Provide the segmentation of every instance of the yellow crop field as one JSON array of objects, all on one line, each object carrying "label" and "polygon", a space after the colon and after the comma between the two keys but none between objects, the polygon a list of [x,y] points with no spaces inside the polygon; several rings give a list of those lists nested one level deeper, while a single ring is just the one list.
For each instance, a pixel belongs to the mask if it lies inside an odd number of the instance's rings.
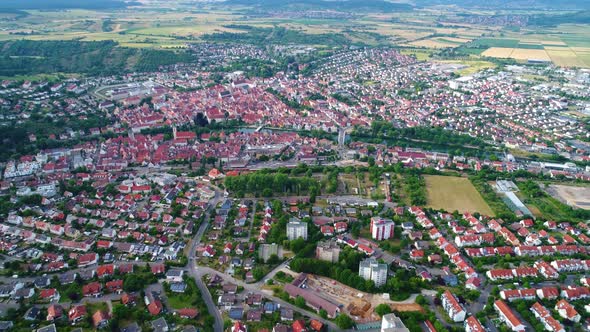
[{"label": "yellow crop field", "polygon": [[468,179],[459,177],[431,175],[424,176],[426,184],[428,207],[436,209],[443,209],[448,211],[471,212],[471,213],[478,212],[482,214],[491,216],[493,213],[491,209]]},{"label": "yellow crop field", "polygon": [[547,53],[547,51],[543,49],[533,49],[513,48],[491,47],[482,53],[483,56],[499,58],[510,58],[520,60],[530,60],[528,59],[545,60],[550,61],[551,59]]},{"label": "yellow crop field", "polygon": [[510,58],[521,60],[535,59],[544,60],[551,60],[549,56],[545,50],[543,49],[529,49],[515,48],[512,53],[511,52]]},{"label": "yellow crop field", "polygon": [[472,38],[467,38],[449,37],[443,37],[439,38],[436,38],[439,40],[448,41],[461,44],[469,42],[473,40]]},{"label": "yellow crop field", "polygon": [[427,39],[423,40],[415,41],[408,44],[419,47],[434,48],[444,48],[457,46],[457,44],[444,42],[438,40],[432,39]]},{"label": "yellow crop field", "polygon": [[584,67],[585,63],[579,58],[576,53],[568,49],[563,50],[549,50],[547,51],[553,63],[559,66],[572,67]]},{"label": "yellow crop field", "polygon": [[513,48],[495,47],[491,47],[482,53],[482,56],[492,57],[499,58],[510,58],[511,55],[514,49]]},{"label": "yellow crop field", "polygon": [[541,41],[542,45],[551,46],[567,46],[567,44],[562,41]]}]

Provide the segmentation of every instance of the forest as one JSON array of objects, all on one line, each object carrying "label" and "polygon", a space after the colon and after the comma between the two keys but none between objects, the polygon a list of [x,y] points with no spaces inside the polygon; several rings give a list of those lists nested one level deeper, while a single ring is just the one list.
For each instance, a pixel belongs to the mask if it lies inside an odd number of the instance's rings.
[{"label": "forest", "polygon": [[130,71],[155,71],[161,66],[169,65],[178,63],[195,61],[196,58],[186,51],[177,51],[131,48],[119,47],[115,41],[101,41],[85,42],[76,40],[68,41],[46,41],[16,40],[0,42],[0,76],[28,75],[46,73],[74,73],[90,75],[106,75],[119,74]]},{"label": "forest", "polygon": [[236,196],[243,197],[244,193],[250,193],[256,196],[270,197],[275,193],[287,193],[297,195],[308,194],[319,190],[319,184],[315,179],[308,177],[293,177],[282,173],[268,174],[258,172],[248,174],[225,178],[225,185],[228,190],[236,193]]},{"label": "forest", "polygon": [[207,34],[202,37],[205,41],[211,42],[232,43],[249,44],[261,46],[271,44],[280,44],[282,45],[289,44],[322,45],[331,46],[341,46],[353,43],[343,35],[338,33],[330,33],[308,34],[298,31],[277,26],[270,28],[249,26],[247,25],[227,25],[226,28],[238,29],[247,31],[247,33],[222,32]]}]

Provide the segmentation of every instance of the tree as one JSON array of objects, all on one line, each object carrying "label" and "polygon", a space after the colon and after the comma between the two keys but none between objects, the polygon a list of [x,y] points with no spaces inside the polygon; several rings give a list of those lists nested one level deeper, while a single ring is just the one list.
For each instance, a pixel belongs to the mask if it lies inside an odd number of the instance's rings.
[{"label": "tree", "polygon": [[392,312],[391,308],[389,305],[382,303],[377,306],[374,311],[381,317]]},{"label": "tree", "polygon": [[253,278],[256,280],[259,280],[263,278],[265,274],[264,270],[261,268],[254,268],[252,271]]},{"label": "tree", "polygon": [[306,306],[306,302],[304,298],[300,296],[297,296],[295,300],[295,304],[297,307],[304,308]]},{"label": "tree", "polygon": [[355,322],[350,317],[345,314],[340,314],[335,318],[335,322],[339,328],[344,329],[342,330],[351,329],[355,324]]},{"label": "tree", "polygon": [[280,259],[279,259],[278,255],[274,254],[272,254],[269,258],[267,262],[269,264],[273,265],[279,263]]},{"label": "tree", "polygon": [[327,311],[325,309],[321,309],[319,312],[320,317],[324,318],[325,319],[329,318],[328,317]]}]

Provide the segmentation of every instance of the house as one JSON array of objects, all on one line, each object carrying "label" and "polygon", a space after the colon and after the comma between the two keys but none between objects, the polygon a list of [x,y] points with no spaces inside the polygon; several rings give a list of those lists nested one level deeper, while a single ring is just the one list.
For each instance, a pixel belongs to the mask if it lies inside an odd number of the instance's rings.
[{"label": "house", "polygon": [[545,299],[551,300],[556,299],[559,295],[559,290],[555,287],[543,287],[536,290],[536,291],[538,298],[542,300]]},{"label": "house", "polygon": [[442,262],[442,257],[440,255],[436,254],[432,254],[428,256],[428,262],[431,264],[441,264]]},{"label": "house", "polygon": [[[3,332],[8,331],[12,329],[14,325],[12,321],[0,321],[0,331]],[[45,331],[48,332],[55,332],[55,330],[51,331]],[[54,324],[53,327],[55,328]]]},{"label": "house", "polygon": [[117,279],[119,280],[113,280],[106,283],[105,285],[108,291],[112,293],[120,294],[123,290],[123,280],[121,279]]},{"label": "house", "polygon": [[295,332],[304,332],[308,331],[306,329],[305,321],[301,320],[297,320],[292,323],[292,331]]},{"label": "house", "polygon": [[140,326],[139,326],[137,322],[134,322],[130,324],[121,329],[121,332],[142,332],[142,330]]},{"label": "house", "polygon": [[164,264],[156,264],[152,265],[150,269],[151,269],[152,274],[156,275],[163,274],[164,274],[166,269]]},{"label": "house", "polygon": [[74,282],[77,276],[77,273],[73,272],[65,272],[67,273],[60,274],[58,277],[60,284],[65,285],[70,284]]},{"label": "house", "polygon": [[228,309],[235,304],[236,300],[236,295],[234,294],[224,294],[218,297],[218,306]]},{"label": "house", "polygon": [[102,287],[100,283],[96,282],[93,282],[83,286],[82,289],[83,296],[88,297],[99,297],[102,293]]},{"label": "house", "polygon": [[236,321],[231,328],[231,332],[247,332],[247,328],[244,324],[239,321]]},{"label": "house", "polygon": [[134,265],[132,264],[120,264],[118,268],[120,274],[125,274],[132,273],[134,269]]},{"label": "house", "polygon": [[544,326],[547,331],[558,332],[565,332],[565,330],[561,324],[554,318],[552,316],[548,309],[543,306],[537,301],[530,309],[534,315]]},{"label": "house", "polygon": [[496,300],[494,303],[494,308],[498,313],[500,318],[511,330],[516,332],[521,331],[525,331],[525,326],[505,302],[501,300]]},{"label": "house", "polygon": [[163,317],[161,317],[151,322],[151,326],[154,332],[167,332],[169,331],[169,327],[166,321]]},{"label": "house", "polygon": [[275,312],[280,309],[280,304],[272,302],[265,302],[263,308],[265,314],[271,314]]},{"label": "house", "polygon": [[177,293],[183,293],[186,291],[187,285],[186,283],[182,282],[172,282],[174,283],[170,283],[170,291]]},{"label": "house", "polygon": [[536,290],[534,289],[518,289],[510,290],[512,289],[508,289],[500,291],[500,297],[504,300],[506,300],[510,302],[516,300],[534,300],[536,297]]},{"label": "house", "polygon": [[43,277],[39,277],[34,280],[34,286],[37,288],[45,288],[49,286],[51,282],[50,278],[45,276],[41,276]]},{"label": "house", "polygon": [[483,326],[477,319],[475,316],[471,316],[466,319],[464,324],[465,332],[486,332],[486,330]]},{"label": "house", "polygon": [[100,310],[98,310],[93,314],[92,318],[93,324],[96,329],[100,329],[106,327],[108,324],[108,316],[104,311]]},{"label": "house", "polygon": [[102,265],[97,268],[97,275],[100,279],[101,278],[114,275],[115,267],[113,264],[108,264],[106,265]]},{"label": "house", "polygon": [[425,255],[425,252],[422,250],[417,250],[415,249],[410,252],[410,259],[414,260],[415,261],[423,259]]},{"label": "house", "polygon": [[86,254],[83,254],[78,257],[77,262],[78,267],[83,267],[91,265],[98,263],[99,257],[100,256],[96,253],[90,253]]},{"label": "house", "polygon": [[71,324],[75,324],[79,322],[84,319],[87,313],[85,305],[74,305],[68,312],[68,317],[69,321]]},{"label": "house", "polygon": [[282,321],[292,321],[293,319],[293,310],[289,308],[281,308],[280,314],[281,320]]},{"label": "house", "polygon": [[178,269],[171,269],[173,270],[169,270],[166,274],[166,280],[169,282],[181,282],[183,279],[184,270]]},{"label": "house", "polygon": [[34,306],[27,310],[24,316],[24,319],[29,321],[33,321],[37,319],[40,314],[41,311],[39,307]]},{"label": "house", "polygon": [[47,313],[46,320],[49,321],[53,321],[53,320],[61,318],[63,314],[63,308],[61,305],[57,304],[51,304],[47,309]]},{"label": "house", "polygon": [[319,332],[323,330],[324,324],[319,321],[315,319],[311,319],[310,322],[310,326],[312,329],[313,330]]},{"label": "house", "polygon": [[131,306],[135,305],[135,300],[136,302],[135,296],[127,293],[123,293],[123,294],[121,297],[121,302],[122,304],[127,306]]},{"label": "house", "polygon": [[481,285],[481,279],[476,277],[471,277],[466,281],[465,286],[466,288],[472,290],[478,290]]},{"label": "house", "polygon": [[257,293],[249,293],[246,298],[246,303],[250,306],[260,306],[262,303],[262,295]]},{"label": "house", "polygon": [[151,315],[155,316],[161,313],[163,309],[163,306],[160,300],[158,299],[152,299],[147,306],[148,311]]},{"label": "house", "polygon": [[27,299],[32,298],[35,293],[33,288],[23,288],[25,287],[17,289],[14,291],[13,298],[14,300]]},{"label": "house", "polygon": [[559,314],[559,315],[565,319],[575,322],[579,322],[581,317],[580,315],[570,303],[563,299],[559,301],[558,301],[556,305],[555,304],[555,309]]},{"label": "house", "polygon": [[568,300],[573,301],[590,297],[590,289],[589,289],[585,287],[567,286],[567,288],[562,289],[561,293],[561,297]]},{"label": "house", "polygon": [[[51,324],[40,328],[35,331],[37,332],[57,332],[57,330],[55,324]],[[0,331],[5,331],[4,329],[0,328]]]},{"label": "house", "polygon": [[233,320],[241,320],[243,317],[244,311],[242,307],[232,307],[229,309],[228,316]]},{"label": "house", "polygon": [[262,310],[260,309],[252,309],[247,312],[246,317],[247,317],[246,320],[250,322],[257,322],[261,321],[262,317]]},{"label": "house", "polygon": [[199,313],[200,312],[196,309],[192,308],[183,308],[176,311],[179,317],[187,319],[193,319],[197,317]]},{"label": "house", "polygon": [[50,289],[45,289],[40,291],[39,298],[43,300],[59,302],[60,296],[59,292],[54,288]]},{"label": "house", "polygon": [[227,294],[236,294],[238,287],[237,285],[229,283],[227,283],[222,286],[222,288],[223,292]]}]

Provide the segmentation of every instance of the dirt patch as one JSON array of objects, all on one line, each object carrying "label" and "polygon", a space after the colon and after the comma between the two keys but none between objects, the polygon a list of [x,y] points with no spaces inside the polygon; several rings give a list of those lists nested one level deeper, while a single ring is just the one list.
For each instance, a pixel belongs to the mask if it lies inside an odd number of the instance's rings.
[{"label": "dirt patch", "polygon": [[547,191],[550,195],[564,203],[571,206],[583,209],[590,209],[590,188],[586,187],[582,187],[559,185],[550,185],[547,189]]},{"label": "dirt patch", "polygon": [[307,285],[309,290],[313,291],[318,295],[335,304],[343,305],[343,311],[353,317],[359,323],[375,321],[381,319],[374,311],[375,307],[383,303],[390,305],[393,308],[400,308],[399,311],[417,311],[421,310],[419,305],[408,300],[408,303],[401,303],[395,302],[383,297],[382,294],[369,294],[347,286],[332,279],[314,275],[308,275]]},{"label": "dirt patch", "polygon": [[413,303],[410,303],[406,304],[394,304],[390,305],[391,307],[394,311],[403,312],[408,312],[417,311],[424,312],[424,310],[419,304]]}]

